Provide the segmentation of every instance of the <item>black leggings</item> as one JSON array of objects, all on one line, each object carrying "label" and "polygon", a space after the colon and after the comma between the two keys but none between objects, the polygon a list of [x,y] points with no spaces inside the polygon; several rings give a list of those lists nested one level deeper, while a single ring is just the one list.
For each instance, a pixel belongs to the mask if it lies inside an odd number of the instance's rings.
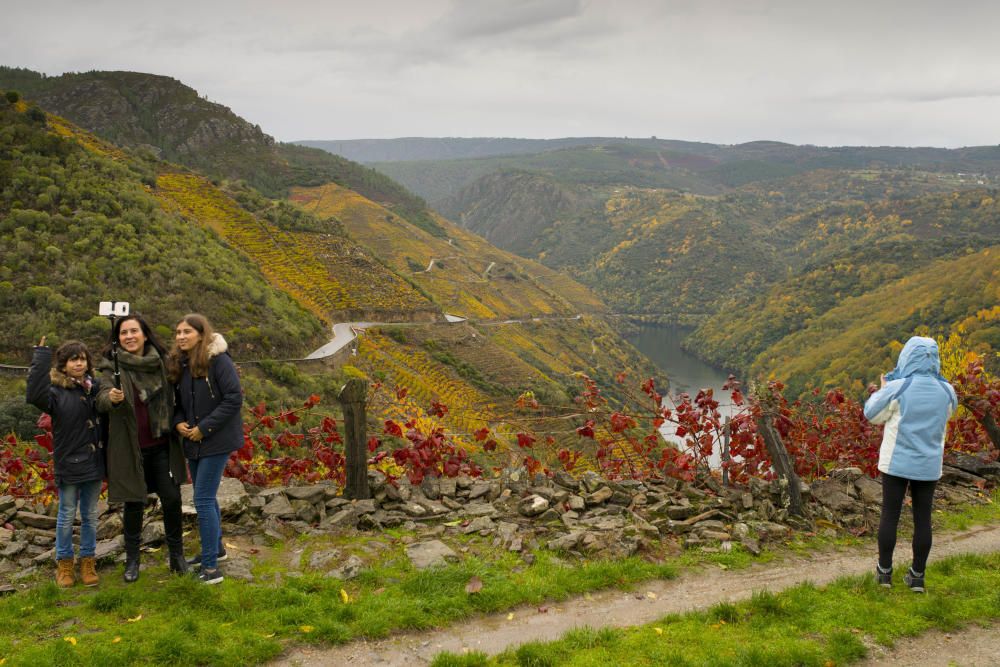
[{"label": "black leggings", "polygon": [[883,570],[892,569],[893,555],[897,537],[897,529],[905,493],[908,485],[910,489],[914,527],[912,545],[913,556],[912,561],[912,569],[919,573],[924,572],[932,543],[931,517],[933,496],[937,481],[912,480],[883,473],[882,478],[883,499],[881,516],[878,534],[879,564]]},{"label": "black leggings", "polygon": [[[143,469],[147,491],[156,493],[159,497],[162,507],[165,537],[170,553],[182,553],[182,508],[180,486],[170,475],[169,452],[167,444],[141,449]],[[123,519],[126,554],[133,558],[138,556],[140,546],[143,516],[145,503],[141,501],[124,503]]]}]

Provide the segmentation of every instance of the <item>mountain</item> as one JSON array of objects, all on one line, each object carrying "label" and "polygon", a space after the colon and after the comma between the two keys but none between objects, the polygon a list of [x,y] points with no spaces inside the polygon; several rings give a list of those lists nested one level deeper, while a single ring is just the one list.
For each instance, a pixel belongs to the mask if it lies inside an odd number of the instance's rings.
[{"label": "mountain", "polygon": [[102,300],[128,301],[160,326],[159,333],[169,340],[175,319],[196,308],[224,325],[234,354],[287,356],[323,341],[322,321],[282,290],[275,288],[247,256],[220,242],[209,228],[189,224],[182,216],[163,207],[154,192],[157,165],[88,134],[22,100],[10,105],[5,97],[0,103],[0,223],[4,238],[0,283],[4,304],[0,334],[0,359],[22,363],[32,344],[45,334],[53,343],[76,335],[99,345],[108,330],[108,319],[97,316],[97,303]]},{"label": "mountain", "polygon": [[658,147],[667,149],[712,151],[717,147],[712,144],[671,140],[666,141],[648,138],[573,137],[553,139],[537,139],[490,137],[468,138],[432,138],[411,137],[391,139],[320,140],[305,140],[293,142],[300,145],[321,149],[363,163],[448,160],[536,154],[549,151],[575,147],[614,144]]},{"label": "mountain", "polygon": [[[729,300],[699,326],[690,339],[702,357],[736,367],[771,372],[771,365],[795,335],[825,321],[829,312],[850,312],[846,304],[866,295],[882,293],[884,301],[861,300],[867,306],[883,304],[885,309],[913,313],[913,298],[892,296],[914,283],[922,286],[920,324],[931,327],[940,335],[960,326],[969,336],[969,344],[984,351],[1000,349],[1000,323],[970,326],[979,311],[989,312],[994,295],[980,283],[982,276],[963,270],[973,256],[986,267],[995,261],[990,250],[1000,238],[1000,206],[997,202],[997,190],[978,189],[848,207],[837,205],[816,210],[808,216],[790,216],[775,227],[775,236],[784,240],[784,251],[807,259],[793,274],[777,281],[759,293]],[[954,272],[941,284],[933,284],[925,274],[934,267],[951,266]],[[872,312],[851,316],[860,328],[871,317],[892,318],[892,313]]]},{"label": "mountain", "polygon": [[[604,140],[593,145],[564,147],[535,154],[473,159],[379,163],[378,168],[409,184],[448,215],[495,244],[569,274],[594,289],[617,311],[639,319],[700,325],[685,344],[689,350],[718,365],[756,376],[795,366],[794,355],[808,357],[812,350],[792,346],[793,357],[775,357],[770,350],[844,302],[919,276],[927,267],[989,248],[1000,235],[1000,213],[993,204],[1000,181],[1000,149],[991,146],[960,149],[871,147],[826,148],[757,141],[732,147],[700,144],[679,147],[649,140],[616,143]],[[933,317],[933,334],[947,334],[977,312],[993,306],[977,285],[952,284],[956,290],[980,296],[961,313],[940,303],[926,305],[949,315]],[[985,353],[997,349],[991,325],[982,325],[968,343]],[[796,372],[791,385],[797,389],[829,379]],[[855,381],[865,369],[860,366],[830,376]],[[882,331],[881,346],[913,331]]]},{"label": "mountain", "polygon": [[494,244],[524,256],[531,256],[533,240],[554,220],[568,218],[587,210],[595,204],[585,191],[568,187],[542,175],[525,171],[505,171],[489,174],[478,179],[438,205],[439,211]]},{"label": "mountain", "polygon": [[543,140],[427,138],[301,142],[372,165],[436,206],[481,176],[507,170],[520,170],[544,173],[565,180],[598,182],[645,187],[669,187],[702,194],[719,194],[750,183],[763,183],[818,170],[911,170],[940,174],[968,185],[991,185],[1000,174],[1000,145],[950,149],[927,147],[827,147],[760,141],[731,145],[658,139],[593,137]]},{"label": "mountain", "polygon": [[269,197],[283,197],[290,187],[336,182],[388,207],[415,224],[434,230],[423,201],[376,171],[324,151],[277,142],[255,125],[239,117],[227,107],[204,99],[193,89],[170,77],[142,73],[97,71],[65,74],[51,77],[25,69],[0,67],[0,88],[16,90],[43,107],[120,146],[150,150],[156,157],[190,167],[210,177],[245,181]]},{"label": "mountain", "polygon": [[[545,266],[501,250],[427,209],[416,221],[402,214],[398,203],[373,199],[334,180],[288,182],[287,199],[269,197],[253,186],[254,178],[227,180],[158,158],[149,147],[113,144],[7,90],[0,127],[0,226],[9,238],[0,267],[0,290],[12,306],[3,311],[0,361],[24,364],[32,343],[45,333],[54,342],[76,335],[99,349],[109,323],[91,312],[100,299],[127,300],[153,320],[167,339],[172,322],[189,310],[204,311],[230,340],[234,356],[243,363],[247,401],[300,402],[297,392],[327,391],[359,373],[376,381],[410,388],[417,413],[434,400],[448,403],[450,429],[470,433],[509,408],[514,396],[528,389],[550,406],[569,405],[579,370],[596,378],[613,394],[618,371],[655,372],[644,359],[600,318],[606,306],[587,288]],[[419,325],[375,328],[363,336],[351,364],[335,372],[278,361],[303,356],[325,340],[326,324],[353,319]],[[0,382],[0,424],[11,424],[8,411],[24,411],[16,380]],[[98,94],[81,100],[68,95],[62,102],[81,118],[101,117],[89,108],[106,103]],[[171,135],[159,123],[183,113],[164,102],[146,129],[151,139]],[[213,171],[225,165],[209,156],[191,154],[184,161]],[[470,318],[468,323],[447,324],[444,313]],[[116,126],[133,126],[126,113]],[[351,165],[352,173],[367,173],[364,167]],[[171,143],[152,147],[165,154]]]}]

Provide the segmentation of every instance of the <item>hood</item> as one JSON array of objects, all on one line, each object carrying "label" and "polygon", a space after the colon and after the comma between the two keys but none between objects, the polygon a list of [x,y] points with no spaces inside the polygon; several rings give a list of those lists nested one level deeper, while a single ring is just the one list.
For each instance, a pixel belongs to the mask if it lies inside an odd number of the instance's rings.
[{"label": "hood", "polygon": [[926,337],[914,336],[908,340],[901,351],[895,368],[885,376],[887,380],[901,379],[914,375],[927,375],[940,376],[940,361],[938,345],[934,339]]},{"label": "hood", "polygon": [[228,344],[222,335],[218,333],[214,333],[212,338],[207,347],[207,350],[209,358],[216,356],[223,353],[227,352],[228,348]]},{"label": "hood", "polygon": [[79,387],[89,392],[92,380],[89,375],[84,376],[84,383],[79,383],[75,381],[63,371],[52,367],[49,372],[50,381],[53,386],[69,389]]}]

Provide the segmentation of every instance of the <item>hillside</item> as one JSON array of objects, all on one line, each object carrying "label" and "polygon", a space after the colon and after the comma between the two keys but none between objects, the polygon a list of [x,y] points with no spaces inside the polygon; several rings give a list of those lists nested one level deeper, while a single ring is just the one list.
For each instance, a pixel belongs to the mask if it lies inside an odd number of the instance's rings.
[{"label": "hillside", "polygon": [[318,218],[337,218],[354,239],[377,255],[395,272],[406,277],[449,313],[475,319],[498,319],[528,315],[569,315],[603,310],[604,306],[592,293],[570,279],[534,262],[497,249],[482,239],[438,216],[432,219],[445,236],[429,233],[396,217],[392,213],[369,200],[331,183],[317,188],[294,188],[290,200]]},{"label": "hillside", "polygon": [[[973,190],[900,201],[882,202],[873,206],[832,206],[805,216],[792,216],[775,227],[775,236],[786,240],[787,252],[808,259],[797,273],[778,282],[756,296],[730,300],[695,331],[689,344],[704,358],[742,368],[761,367],[760,359],[770,356],[770,348],[795,332],[805,329],[852,296],[856,298],[907,278],[920,281],[929,264],[944,258],[964,258],[992,245],[1000,236],[1000,208],[996,201],[997,191]],[[982,294],[983,300],[972,305],[969,312],[955,313],[955,318],[922,322],[940,335],[978,310],[992,306],[988,294]],[[956,295],[978,294],[978,283],[955,284],[959,274],[948,279]],[[997,350],[1000,341],[984,330],[969,342]],[[948,290],[934,288],[929,291],[942,301],[954,300]],[[942,304],[936,305],[946,312],[952,312]]]},{"label": "hillside", "polygon": [[[410,389],[412,414],[422,414],[432,401],[445,402],[451,411],[445,421],[458,437],[511,410],[514,397],[528,389],[552,405],[569,405],[576,391],[573,373],[585,371],[614,393],[614,376],[622,369],[650,376],[656,370],[603,322],[579,314],[604,312],[603,303],[582,285],[539,264],[507,253],[430,212],[418,225],[384,205],[336,183],[290,188],[290,201],[267,198],[244,181],[218,181],[155,157],[149,150],[118,147],[22,101],[5,109],[3,177],[5,202],[0,223],[19,243],[4,255],[1,290],[18,298],[6,317],[32,311],[33,317],[7,322],[4,361],[25,363],[31,343],[45,333],[54,342],[67,335],[82,336],[98,348],[108,323],[90,312],[101,298],[127,299],[156,322],[167,339],[173,320],[189,310],[204,310],[230,339],[237,359],[262,361],[245,372],[247,399],[283,402],[330,383],[274,359],[302,356],[324,341],[324,322],[363,320],[416,323],[403,334],[382,335],[376,330],[359,340],[358,355],[343,373],[364,373],[371,379]],[[8,393],[22,391],[7,381],[0,417],[7,423],[24,425],[23,405]],[[102,273],[73,268],[70,282],[61,271],[40,271],[40,267],[70,259],[70,266],[84,266],[93,256]],[[443,311],[483,323],[444,325]],[[95,282],[115,294],[94,293]],[[150,266],[128,268],[139,258]],[[525,324],[502,322],[525,317]]]},{"label": "hillside", "polygon": [[985,351],[1000,349],[1000,273],[1000,246],[993,246],[957,258],[937,260],[900,279],[886,283],[861,295],[842,299],[833,307],[804,322],[802,327],[771,345],[755,358],[750,368],[752,375],[781,378],[794,391],[801,391],[811,386],[849,388],[860,395],[866,383],[877,381],[878,375],[892,368],[894,356],[910,334],[939,335],[954,332],[962,334],[968,346]]},{"label": "hillside", "polygon": [[393,209],[398,214],[417,224],[429,223],[424,202],[378,172],[327,152],[295,145],[277,143],[259,127],[239,117],[227,107],[204,99],[193,89],[172,78],[144,73],[91,71],[50,77],[24,69],[0,67],[0,88],[17,90],[43,107],[120,146],[148,150],[157,157],[193,168],[211,177],[243,180],[270,197],[285,196],[289,187],[336,182]]},{"label": "hillside", "polygon": [[83,337],[98,347],[108,331],[108,319],[96,316],[100,300],[124,300],[158,324],[160,334],[169,338],[174,321],[185,312],[198,309],[221,324],[234,353],[283,356],[300,352],[322,340],[322,322],[282,291],[274,288],[251,260],[222,243],[212,230],[191,224],[162,207],[150,190],[156,181],[156,164],[140,159],[22,101],[11,105],[0,99],[0,226],[5,238],[0,284],[4,302],[0,360],[23,364],[30,356],[30,346],[44,334],[54,343],[70,337]]},{"label": "hillside", "polygon": [[[532,155],[429,162],[402,162],[377,165],[422,190],[453,218],[502,247],[566,272],[597,291],[616,310],[647,320],[701,324],[685,347],[718,366],[764,373],[760,355],[848,297],[857,297],[921,271],[929,263],[982,250],[1000,236],[995,199],[995,185],[998,149],[992,147],[962,149],[844,148],[839,149],[760,142],[729,147],[694,145],[684,151],[653,150],[650,142],[565,148]],[[981,350],[996,349],[985,332],[977,340]],[[946,333],[956,322],[936,321],[934,333]],[[974,286],[955,286],[963,291],[976,293]]]}]

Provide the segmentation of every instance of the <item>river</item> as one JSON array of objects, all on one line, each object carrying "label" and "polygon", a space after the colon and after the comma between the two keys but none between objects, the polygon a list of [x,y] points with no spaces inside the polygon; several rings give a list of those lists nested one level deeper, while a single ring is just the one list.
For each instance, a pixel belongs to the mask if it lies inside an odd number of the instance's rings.
[{"label": "river", "polygon": [[[670,396],[685,392],[689,393],[693,399],[700,389],[712,389],[716,400],[720,402],[720,412],[724,418],[732,413],[729,392],[722,389],[728,378],[728,373],[710,365],[690,354],[681,348],[681,342],[692,329],[678,326],[662,326],[642,325],[633,333],[627,336],[627,340],[649,358],[666,376],[670,384]],[[666,439],[673,442],[681,441],[673,433],[673,427],[668,422],[661,431]],[[712,467],[719,466],[719,452],[715,452],[709,462]]]}]

